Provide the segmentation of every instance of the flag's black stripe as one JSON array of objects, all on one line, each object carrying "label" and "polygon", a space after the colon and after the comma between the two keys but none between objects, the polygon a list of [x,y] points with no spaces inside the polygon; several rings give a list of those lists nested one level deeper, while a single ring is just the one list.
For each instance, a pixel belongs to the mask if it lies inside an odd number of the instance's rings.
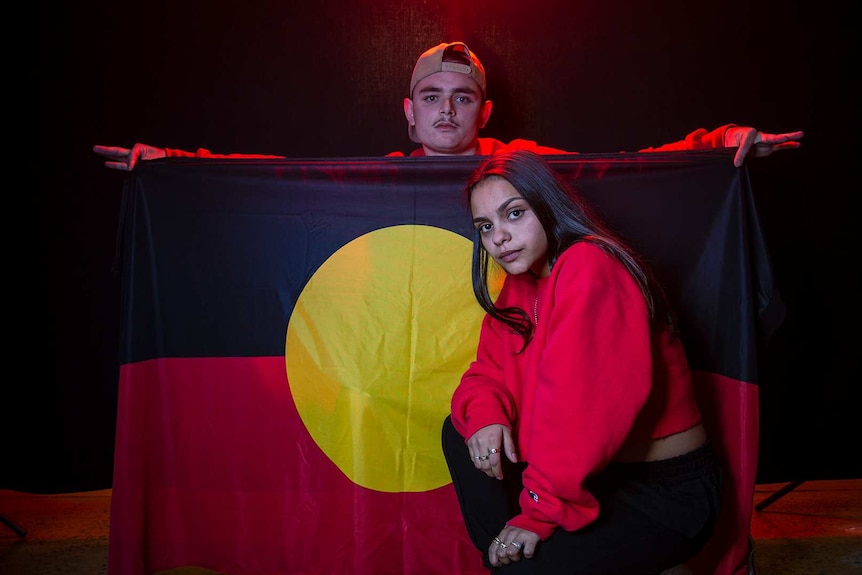
[{"label": "flag's black stripe", "polygon": [[[436,226],[469,237],[470,223],[462,193],[463,183],[480,158],[356,158],[265,161],[162,160],[140,163],[126,183],[118,253],[124,280],[121,364],[161,357],[258,356],[283,355],[287,322],[297,296],[319,266],[335,251],[358,236],[380,228],[405,224]],[[732,150],[708,150],[700,152],[548,156],[553,165],[594,203],[601,215],[651,261],[679,313],[692,367],[757,384],[757,357],[760,346],[783,318],[745,169],[732,166]]]}]

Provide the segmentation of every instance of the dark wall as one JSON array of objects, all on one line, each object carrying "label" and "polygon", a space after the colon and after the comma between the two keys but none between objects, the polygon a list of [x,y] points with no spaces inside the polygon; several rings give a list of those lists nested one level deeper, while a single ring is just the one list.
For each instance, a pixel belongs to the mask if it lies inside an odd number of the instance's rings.
[{"label": "dark wall", "polygon": [[761,482],[862,476],[858,460],[848,457],[856,405],[851,399],[850,382],[861,381],[851,358],[858,340],[853,329],[859,322],[850,267],[849,198],[850,167],[857,160],[860,94],[855,82],[857,42],[849,5],[832,0],[812,4],[772,0],[696,3],[679,1],[618,3],[564,0],[444,2],[376,0],[330,3],[151,1],[145,6],[96,0],[72,6],[40,5],[40,109],[39,151],[27,164],[41,177],[37,203],[40,243],[21,258],[27,280],[13,287],[27,302],[14,312],[18,348],[34,368],[7,380],[2,406],[10,450],[0,485],[31,491],[96,490],[110,486],[118,372],[120,281],[112,268],[123,173],[107,170],[90,148],[96,143],[129,147],[136,142],[189,149],[205,147],[217,152],[273,153],[294,157],[349,157],[412,150],[401,105],[416,56],[442,40],[464,39],[486,64],[495,113],[483,134],[505,140],[522,137],[581,153],[633,150],[677,139],[693,129],[733,122],[772,132],[806,130],[803,148],[749,162],[749,170],[788,315],[767,353],[761,389]]}]

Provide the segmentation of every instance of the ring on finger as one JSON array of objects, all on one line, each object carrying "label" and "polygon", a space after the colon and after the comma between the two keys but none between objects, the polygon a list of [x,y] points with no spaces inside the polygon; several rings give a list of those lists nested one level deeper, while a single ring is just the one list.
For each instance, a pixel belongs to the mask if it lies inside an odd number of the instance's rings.
[{"label": "ring on finger", "polygon": [[491,454],[495,454],[499,452],[498,449],[494,448],[491,448],[488,453],[489,455]]},{"label": "ring on finger", "polygon": [[523,549],[524,544],[516,541],[514,541],[510,543],[511,545],[520,551]]},{"label": "ring on finger", "polygon": [[493,539],[494,543],[499,544],[497,545],[502,545],[502,541],[499,539],[500,538],[495,536]]},{"label": "ring on finger", "polygon": [[485,461],[488,459],[488,455],[479,455],[481,456],[477,456],[477,459],[481,461]]}]

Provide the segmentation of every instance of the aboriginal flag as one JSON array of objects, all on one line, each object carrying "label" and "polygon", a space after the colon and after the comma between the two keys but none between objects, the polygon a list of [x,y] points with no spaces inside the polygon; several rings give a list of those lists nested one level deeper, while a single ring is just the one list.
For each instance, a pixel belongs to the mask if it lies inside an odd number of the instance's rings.
[{"label": "aboriginal flag", "polygon": [[[486,572],[466,533],[440,447],[440,432],[451,394],[474,355],[482,315],[470,284],[471,222],[461,190],[479,157],[307,160],[233,160],[167,159],[141,163],[125,182],[117,252],[123,279],[120,387],[109,545],[109,575],[144,575],[181,566],[198,566],[236,575],[479,575]],[[725,504],[716,536],[692,567],[720,575],[747,573],[748,538],[758,449],[758,354],[782,317],[746,171],[732,166],[732,149],[669,153],[547,156],[554,167],[582,191],[604,219],[650,261],[676,307],[707,427],[725,466]]]}]

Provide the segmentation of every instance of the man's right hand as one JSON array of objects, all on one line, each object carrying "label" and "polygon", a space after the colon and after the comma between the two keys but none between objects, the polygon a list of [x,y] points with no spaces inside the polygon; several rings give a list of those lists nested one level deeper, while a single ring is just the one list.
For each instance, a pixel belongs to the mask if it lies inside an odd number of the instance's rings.
[{"label": "man's right hand", "polygon": [[127,148],[95,145],[92,150],[97,154],[106,158],[105,166],[112,169],[127,171],[132,171],[139,160],[152,160],[166,157],[166,150],[140,143],[137,143],[130,149]]}]

